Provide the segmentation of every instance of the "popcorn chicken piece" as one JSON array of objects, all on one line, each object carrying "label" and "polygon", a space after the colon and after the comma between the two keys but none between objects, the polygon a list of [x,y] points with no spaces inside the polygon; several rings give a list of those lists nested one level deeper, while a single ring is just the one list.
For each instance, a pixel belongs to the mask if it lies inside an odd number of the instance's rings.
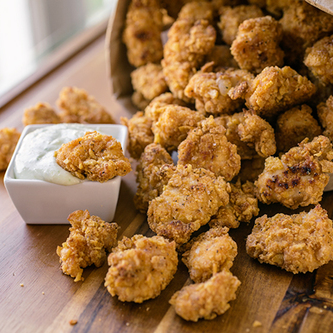
[{"label": "popcorn chicken piece", "polygon": [[93,96],[89,95],[85,90],[74,87],[66,87],[61,90],[57,103],[58,107],[62,109],[59,115],[62,122],[67,123],[91,123],[95,124],[102,123],[115,123],[112,117],[105,109],[105,108],[98,103]]},{"label": "popcorn chicken piece", "polygon": [[213,20],[213,10],[212,3],[210,2],[202,1],[198,0],[200,1],[191,1],[185,4],[184,5],[181,9],[178,15],[178,19],[184,19],[191,20],[194,22],[198,20],[203,20],[201,19],[207,20],[210,22],[214,21]]},{"label": "popcorn chicken piece", "polygon": [[323,135],[327,136],[333,143],[333,95],[332,95],[324,102],[320,103],[317,107],[317,112],[320,122],[324,129],[323,134]]},{"label": "popcorn chicken piece", "polygon": [[244,99],[241,98],[237,99],[231,99],[229,95],[230,90],[242,82],[249,82],[253,80],[254,76],[245,70],[234,69],[230,68],[223,72],[214,73],[214,72],[207,73],[203,72],[199,72],[192,76],[184,92],[187,97],[195,99],[196,104],[196,108],[198,111],[216,116],[224,114],[230,114],[236,111],[236,109],[244,104]]},{"label": "popcorn chicken piece", "polygon": [[40,102],[33,106],[24,110],[24,112],[22,120],[24,126],[35,124],[56,124],[60,123],[60,118],[56,111],[52,108],[50,104]]},{"label": "popcorn chicken piece", "polygon": [[294,209],[312,204],[316,204],[321,200],[324,189],[329,180],[329,173],[333,173],[333,154],[332,145],[329,139],[324,136],[317,136],[309,143],[307,138],[301,142],[298,146],[291,149],[280,158],[276,157],[268,157],[265,162],[265,168],[255,183],[258,199],[262,202],[268,204],[274,202],[278,202],[289,208]]},{"label": "popcorn chicken piece", "polygon": [[216,215],[212,217],[211,221],[208,223],[212,227],[219,227],[238,228],[241,222],[250,222],[253,217],[259,215],[258,200],[255,196],[255,191],[254,184],[247,180],[242,184],[239,178],[235,184],[230,183],[231,188],[231,192],[229,194],[229,202],[227,205],[220,207]]},{"label": "popcorn chicken piece", "polygon": [[169,303],[173,305],[177,314],[186,320],[196,322],[201,318],[208,320],[214,319],[218,315],[225,313],[230,307],[229,302],[236,298],[236,292],[241,282],[227,270],[223,270],[222,272],[216,274],[208,280],[202,283],[189,285],[184,287],[173,295],[169,302]]},{"label": "popcorn chicken piece", "polygon": [[20,137],[20,133],[14,128],[9,128],[5,127],[5,128],[0,129],[0,171],[2,171],[6,170],[12,157],[18,141]]},{"label": "popcorn chicken piece", "polygon": [[170,242],[162,237],[156,236],[149,238],[139,235],[135,235],[130,239],[126,237],[119,241],[117,246],[108,257],[109,270],[105,278],[105,286],[110,294],[113,296],[117,295],[120,301],[142,303],[143,301],[157,297],[161,292],[169,284],[177,270],[178,258],[175,246],[175,242]]},{"label": "popcorn chicken piece", "polygon": [[64,144],[55,152],[56,162],[64,169],[80,179],[86,179],[93,181],[105,182],[117,176],[123,176],[132,170],[129,160],[124,156],[120,142],[119,142],[111,136],[101,134],[95,131],[93,132],[87,132],[84,136]]},{"label": "popcorn chicken piece", "polygon": [[107,223],[97,216],[90,216],[88,210],[78,210],[68,215],[68,220],[72,226],[69,230],[70,234],[66,241],[62,245],[57,247],[56,253],[60,258],[61,268],[64,273],[73,277],[75,282],[82,280],[83,268],[94,264],[97,267],[102,266],[106,258],[106,251],[110,252],[112,247],[116,246],[117,242],[117,233],[119,228],[116,223]]},{"label": "popcorn chicken piece", "polygon": [[333,32],[333,16],[328,14],[323,11],[316,8],[305,1],[300,0],[296,0],[288,3],[284,10],[283,16],[280,21],[283,31],[282,48],[285,50],[288,63],[296,65],[300,62],[299,59],[304,57],[304,52],[306,48],[312,46],[317,40],[326,36]]},{"label": "popcorn chicken piece", "polygon": [[127,48],[127,56],[129,63],[135,67],[139,67],[151,63],[156,63],[160,62],[163,56],[163,47],[161,38],[161,34],[163,27],[163,17],[161,9],[157,0],[131,0],[131,2],[127,12],[124,31],[122,37],[123,41]]},{"label": "popcorn chicken piece", "polygon": [[145,147],[144,151],[140,158],[139,162],[136,169],[137,173],[136,181],[138,185],[134,200],[135,207],[143,213],[147,213],[149,202],[161,194],[165,185],[167,184],[172,175],[175,170],[175,167],[172,159],[169,153],[162,147],[158,144],[152,143]]},{"label": "popcorn chicken piece", "polygon": [[170,151],[177,149],[178,145],[185,139],[188,133],[191,129],[195,128],[200,121],[204,119],[203,115],[195,111],[193,111],[188,108],[175,105],[168,105],[160,116],[157,122],[153,124],[152,130],[154,134],[154,142],[161,144],[161,146]]},{"label": "popcorn chicken piece", "polygon": [[230,185],[221,177],[217,177],[211,172],[202,168],[200,169],[195,169],[190,165],[178,165],[176,170],[165,187],[161,195],[152,200],[149,205],[148,212],[148,223],[151,229],[159,235],[176,241],[178,245],[186,243],[189,239],[192,233],[209,222],[211,216],[215,215],[219,207],[228,203],[229,199]]},{"label": "popcorn chicken piece", "polygon": [[230,269],[237,254],[237,244],[228,234],[229,229],[219,227],[217,228],[212,228],[196,237],[190,244],[190,249],[183,253],[182,260],[189,270],[190,278],[196,283],[200,283],[209,279],[214,275],[219,272]]},{"label": "popcorn chicken piece", "polygon": [[[255,78],[250,84],[248,89],[245,94],[246,102],[246,106],[254,111],[263,118],[268,118],[269,119],[290,108],[295,105],[303,103],[309,99],[316,91],[315,85],[304,76],[299,75],[297,72],[288,66],[281,68],[276,66],[272,67],[267,67],[259,74]],[[238,91],[236,87],[234,91]],[[238,97],[236,93],[234,97]]]},{"label": "popcorn chicken piece", "polygon": [[306,138],[313,140],[317,136],[322,134],[321,128],[317,121],[312,115],[312,109],[307,105],[303,104],[303,105],[295,107],[279,115],[276,123],[275,134],[277,146],[279,152],[285,152],[295,146]]},{"label": "popcorn chicken piece", "polygon": [[135,91],[141,93],[144,98],[149,102],[156,97],[168,90],[168,87],[165,81],[162,66],[158,64],[149,63],[145,65],[138,68],[131,72],[131,79],[132,85]]},{"label": "popcorn chicken piece", "polygon": [[317,78],[325,85],[333,84],[333,35],[322,38],[318,41],[312,46],[306,49],[305,54],[304,63],[310,70],[313,75]]},{"label": "popcorn chicken piece", "polygon": [[270,16],[265,16],[246,20],[241,23],[238,29],[236,37],[231,46],[231,52],[241,69],[244,69],[257,74],[261,72],[265,67],[272,66],[283,66],[284,51],[278,46],[282,38],[282,28],[278,21]]},{"label": "popcorn chicken piece", "polygon": [[249,4],[256,5],[261,8],[265,9],[275,17],[277,18],[281,17],[284,9],[287,8],[290,4],[290,0],[248,0]]},{"label": "popcorn chicken piece", "polygon": [[258,7],[254,5],[241,5],[234,7],[227,7],[223,8],[222,12],[218,26],[221,31],[223,41],[230,46],[236,37],[237,31],[240,24],[244,21],[248,19],[253,18],[264,16],[262,10]]},{"label": "popcorn chicken piece", "polygon": [[251,234],[248,237],[246,243],[246,251],[252,257],[259,260],[260,263],[266,263],[280,267],[295,274],[302,273],[311,272],[333,259],[333,229],[332,222],[328,217],[327,212],[319,204],[307,213],[303,212],[293,215],[277,214],[270,218],[265,215],[257,219]]},{"label": "popcorn chicken piece", "polygon": [[212,171],[217,176],[223,176],[228,181],[232,180],[239,172],[241,164],[241,159],[237,152],[237,146],[229,142],[225,134],[226,132],[225,128],[221,125],[217,124],[212,116],[199,123],[197,127],[191,130],[188,134],[186,139],[179,144],[178,151],[178,164],[185,165],[190,164],[195,168],[203,168]]},{"label": "popcorn chicken piece", "polygon": [[152,121],[150,118],[146,117],[144,113],[139,111],[129,119],[125,117],[121,117],[120,120],[121,124],[127,126],[128,130],[129,143],[128,144],[128,151],[131,157],[135,159],[139,159],[144,150],[146,146],[152,143],[154,139],[154,135],[152,131]]}]

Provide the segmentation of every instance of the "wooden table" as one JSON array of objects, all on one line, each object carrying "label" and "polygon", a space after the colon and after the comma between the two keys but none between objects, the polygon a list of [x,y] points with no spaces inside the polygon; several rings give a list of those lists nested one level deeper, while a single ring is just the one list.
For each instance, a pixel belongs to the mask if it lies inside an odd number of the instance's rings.
[{"label": "wooden table", "polygon": [[[84,270],[84,282],[75,283],[69,276],[63,275],[59,268],[59,260],[55,248],[67,239],[69,226],[65,225],[26,225],[14,207],[4,187],[2,172],[0,187],[0,332],[163,332],[277,332],[333,332],[333,261],[312,273],[295,275],[272,266],[260,264],[245,254],[245,239],[251,230],[252,224],[242,224],[239,229],[230,231],[231,236],[237,241],[239,253],[231,270],[240,280],[242,284],[237,292],[237,299],[231,303],[231,308],[224,314],[211,321],[187,322],[178,317],[168,302],[173,293],[189,282],[186,267],[180,262],[178,271],[170,284],[156,299],[147,301],[141,304],[123,303],[110,295],[104,286],[104,278],[108,269],[107,264],[98,269],[91,267]],[[131,113],[113,99],[107,74],[104,49],[104,35],[84,50],[32,87],[0,111],[0,126],[16,127],[21,131],[23,127],[21,122],[23,110],[39,101],[45,101],[54,105],[62,86],[73,85],[85,89],[110,110],[119,123],[120,116],[130,117]],[[119,238],[125,235],[129,237],[137,233],[151,236],[145,216],[135,210],[132,199],[136,190],[135,177],[133,172],[122,178],[119,202],[114,220],[121,226]],[[278,212],[289,212],[278,205],[262,206],[260,214],[272,215]],[[322,206],[327,209],[331,218],[333,211],[333,193],[325,193]],[[77,325],[70,325],[70,320],[77,320]],[[262,326],[253,325],[257,320]]]}]

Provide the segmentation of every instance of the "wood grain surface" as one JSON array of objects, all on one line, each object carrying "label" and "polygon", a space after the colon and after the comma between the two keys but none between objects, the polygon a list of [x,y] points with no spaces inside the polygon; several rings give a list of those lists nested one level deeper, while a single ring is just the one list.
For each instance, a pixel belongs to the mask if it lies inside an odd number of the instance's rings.
[{"label": "wood grain surface", "polygon": [[[237,229],[229,232],[238,244],[239,253],[231,270],[241,281],[236,300],[231,303],[231,308],[224,314],[211,321],[200,320],[196,323],[188,322],[177,316],[168,302],[174,292],[190,282],[186,268],[181,262],[174,278],[165,290],[155,299],[140,304],[119,302],[116,297],[111,297],[104,286],[104,279],[108,268],[106,263],[101,268],[90,267],[84,270],[84,282],[75,282],[59,270],[59,259],[56,253],[56,247],[66,240],[69,233],[67,225],[26,225],[17,212],[6,191],[3,182],[3,173],[0,173],[0,332],[194,332],[272,332],[276,333],[285,332],[333,332],[333,261],[312,273],[294,275],[278,268],[260,263],[248,256],[245,251],[245,242],[254,222],[243,224]],[[48,102],[54,105],[62,86],[73,85],[85,89],[110,111],[119,123],[120,116],[131,117],[131,110],[123,108],[113,99],[106,70],[104,44],[104,38],[100,38],[88,48],[41,81],[0,111],[0,126],[23,128],[21,121],[24,108],[31,106],[40,101]],[[135,176],[133,172],[122,178],[119,202],[114,220],[121,226],[119,238],[125,235],[129,237],[137,233],[149,236],[153,235],[148,226],[145,215],[136,212],[132,199],[136,191]],[[262,206],[260,214],[266,213],[270,216],[278,212],[291,213],[280,205]],[[322,204],[332,219],[333,209],[333,192],[325,193]],[[253,325],[256,321],[260,326]]]}]

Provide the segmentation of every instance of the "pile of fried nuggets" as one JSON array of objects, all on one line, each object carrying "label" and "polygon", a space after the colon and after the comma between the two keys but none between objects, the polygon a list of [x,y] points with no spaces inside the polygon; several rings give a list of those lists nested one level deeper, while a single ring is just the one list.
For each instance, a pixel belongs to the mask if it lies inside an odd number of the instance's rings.
[{"label": "pile of fried nuggets", "polygon": [[[320,205],[324,189],[333,170],[333,69],[333,17],[301,1],[235,0],[185,1],[132,0],[128,9],[123,37],[129,61],[135,68],[131,74],[134,91],[132,100],[139,110],[131,119],[120,118],[129,130],[129,153],[137,162],[136,174],[138,187],[134,199],[135,207],[147,216],[148,224],[156,236],[148,237],[137,235],[117,241],[118,224],[105,222],[86,211],[75,211],[67,218],[72,225],[69,238],[57,250],[63,272],[80,281],[84,267],[93,264],[102,266],[108,252],[109,269],[104,283],[112,296],[117,295],[120,301],[138,302],[157,297],[172,279],[177,269],[179,254],[188,269],[192,283],[174,294],[170,301],[179,315],[186,320],[211,319],[227,311],[241,282],[229,271],[237,254],[237,243],[228,235],[229,230],[259,215],[258,199],[263,204],[278,203],[293,210],[305,206],[306,211],[294,215],[278,214],[272,217],[262,216],[256,219],[253,229],[246,242],[246,253],[262,262],[275,265],[295,274],[311,272],[333,259],[333,225],[326,212]],[[102,123],[113,122],[92,97],[89,110],[78,107],[76,96],[85,92],[78,90],[57,104],[65,110],[58,117],[45,103],[25,111],[24,123],[49,122],[63,122]],[[163,46],[161,36],[166,23],[170,26],[167,41]],[[68,170],[79,177],[88,177],[73,169]],[[96,180],[94,168],[90,173],[91,180]],[[66,88],[60,96],[68,92],[78,88]],[[1,150],[0,166],[5,163]]]}]

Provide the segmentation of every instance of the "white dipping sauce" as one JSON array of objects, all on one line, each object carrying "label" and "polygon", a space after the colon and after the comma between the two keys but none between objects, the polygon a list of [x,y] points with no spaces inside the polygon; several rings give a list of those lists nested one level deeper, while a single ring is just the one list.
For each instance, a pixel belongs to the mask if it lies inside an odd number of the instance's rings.
[{"label": "white dipping sauce", "polygon": [[66,143],[83,136],[87,132],[95,130],[80,124],[58,124],[44,127],[33,131],[25,136],[16,157],[14,165],[14,173],[16,178],[21,179],[38,179],[62,185],[74,185],[82,182],[83,181],[72,175],[57,164],[54,154],[56,150],[60,148],[62,144]]}]

